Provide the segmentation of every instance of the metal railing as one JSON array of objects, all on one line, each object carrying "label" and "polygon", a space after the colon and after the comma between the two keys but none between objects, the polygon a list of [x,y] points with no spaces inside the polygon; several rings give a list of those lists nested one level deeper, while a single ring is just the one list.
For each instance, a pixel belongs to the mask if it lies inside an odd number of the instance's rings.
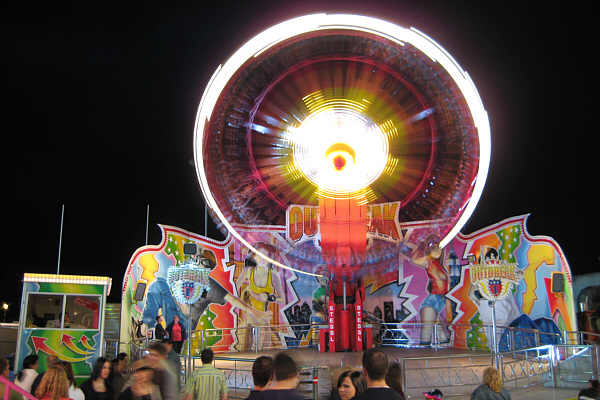
[{"label": "metal railing", "polygon": [[[192,355],[199,355],[202,349],[210,346],[216,352],[234,352],[319,347],[319,324],[296,324],[294,325],[260,326],[248,326],[232,328],[216,328],[192,331],[190,337],[192,345]],[[373,324],[373,343],[380,346],[449,348],[481,350],[486,349],[493,351],[492,342],[488,335],[492,333],[490,325],[400,323]],[[588,332],[565,331],[561,334],[540,332],[536,329],[532,329],[497,326],[497,342],[501,351],[508,351],[536,347],[547,344],[598,344],[600,335]],[[105,339],[104,354],[110,357],[115,357],[123,345],[128,346],[130,355],[141,357],[149,342],[148,338],[141,338],[126,342]],[[432,331],[431,340],[424,343],[421,339],[421,333],[424,327]],[[489,340],[475,341],[473,337],[485,337]]]},{"label": "metal railing", "polygon": [[581,331],[563,331],[564,341],[565,344],[581,344],[596,345],[600,344],[600,334],[596,333]]},{"label": "metal railing", "polygon": [[554,383],[554,368],[557,362],[555,345],[546,345],[537,347],[500,353],[497,358],[498,362],[497,368],[501,373],[504,386],[508,388],[521,388],[528,387],[535,384]]},{"label": "metal railing", "polygon": [[[494,339],[490,337],[493,333],[491,325],[479,325],[457,324],[450,325],[438,324],[408,323],[385,323],[377,326],[378,330],[373,331],[374,343],[384,346],[407,347],[421,347],[471,349],[487,349],[494,351],[492,344]],[[535,347],[546,344],[553,344],[566,343],[567,331],[564,337],[556,333],[540,332],[536,329],[496,326],[496,340],[499,350],[504,351]],[[423,340],[422,335],[426,329],[428,340]],[[486,338],[482,342],[474,338]]]},{"label": "metal railing", "polygon": [[4,391],[0,393],[5,400],[11,398],[11,391],[15,392],[24,397],[24,399],[33,400],[38,400],[35,396],[27,392],[8,379],[1,375],[0,376],[0,383],[4,384]]},{"label": "metal railing", "polygon": [[[214,367],[224,372],[229,389],[228,398],[235,399],[244,399],[248,397],[249,393],[254,387],[251,371],[254,358],[240,358],[223,356],[214,358]],[[323,398],[328,397],[331,391],[331,372],[328,367],[299,366],[300,382],[296,391],[304,397],[316,400]]]},{"label": "metal railing", "polygon": [[[317,347],[319,340],[319,325],[303,324],[293,325],[249,326],[221,329],[215,328],[192,331],[192,355],[198,355],[203,348],[210,347],[216,352],[226,352],[257,351],[267,350]],[[218,343],[226,343],[221,345]]]},{"label": "metal railing", "polygon": [[102,355],[110,359],[114,359],[118,354],[121,350],[124,345],[128,350],[124,352],[128,353],[131,363],[139,359],[143,358],[145,349],[146,350],[150,342],[148,338],[144,337],[145,338],[140,338],[134,339],[130,341],[124,342],[112,339],[105,339],[103,347],[103,351]]},{"label": "metal railing", "polygon": [[[470,393],[481,381],[483,370],[492,364],[500,370],[506,387],[510,389],[524,388],[534,385],[557,387],[569,382],[584,383],[592,376],[599,376],[600,364],[600,353],[598,346],[600,335],[587,332],[565,332],[561,335],[542,333],[534,329],[502,327],[498,342],[506,346],[509,351],[495,352],[484,342],[473,341],[473,334],[490,333],[489,326],[471,325],[442,325],[430,324],[433,339],[430,346],[436,349],[443,347],[485,351],[471,354],[431,357],[405,357],[401,361],[404,373],[403,380],[406,393],[417,397],[431,389],[432,381],[448,397]],[[182,385],[192,371],[201,366],[199,355],[203,348],[210,347],[218,354],[214,366],[225,373],[230,389],[229,398],[245,398],[253,386],[251,371],[254,358],[229,357],[226,353],[232,352],[315,347],[318,342],[318,327],[305,324],[292,325],[245,327],[231,329],[209,329],[192,332],[192,357],[182,356]],[[423,324],[381,324],[380,330],[373,330],[373,336],[380,335],[381,346],[406,347],[424,347],[419,336]],[[331,387],[331,372],[329,367],[302,367],[301,390],[312,399],[325,398]],[[143,338],[117,345],[129,345],[131,360],[141,358],[149,340]],[[548,340],[559,343],[544,345],[539,342]],[[219,342],[229,344],[217,346]]]},{"label": "metal railing", "polygon": [[[456,355],[421,357],[405,357],[401,359],[403,375],[403,386],[407,395],[418,398],[425,391],[429,391],[434,386],[442,390],[446,397],[463,396],[470,393],[480,384],[484,369],[495,364],[501,373],[504,384],[509,390],[527,388],[536,385],[559,387],[562,381],[585,382],[598,366],[598,360],[593,361],[589,354],[598,346],[582,345],[546,345],[532,348],[510,351],[497,354],[471,353]],[[229,389],[228,398],[239,399],[246,398],[253,387],[251,370],[254,359],[223,355],[215,357],[214,366],[225,373]],[[314,399],[326,398],[331,390],[331,368],[326,366],[318,367],[302,367],[299,391],[305,396]],[[192,370],[201,366],[200,358],[194,356],[191,365]]]},{"label": "metal railing", "polygon": [[483,371],[487,367],[495,365],[501,374],[504,385],[508,390],[525,388],[536,385],[551,387],[577,387],[568,384],[575,383],[580,385],[588,380],[590,376],[598,376],[598,345],[546,345],[494,354],[484,354],[419,357],[406,357],[401,360],[405,393],[417,397],[423,392],[431,390],[432,382],[448,397],[464,395],[472,392],[481,382]]}]

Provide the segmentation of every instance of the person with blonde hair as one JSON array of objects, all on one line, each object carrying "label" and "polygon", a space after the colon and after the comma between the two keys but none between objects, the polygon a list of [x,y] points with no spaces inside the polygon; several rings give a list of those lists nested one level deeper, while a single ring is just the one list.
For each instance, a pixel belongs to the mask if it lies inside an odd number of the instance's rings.
[{"label": "person with blonde hair", "polygon": [[470,397],[471,400],[511,400],[510,394],[503,386],[499,371],[493,367],[489,367],[484,370],[482,384],[474,390]]},{"label": "person with blonde hair", "polygon": [[56,364],[49,366],[36,390],[35,395],[38,399],[45,400],[65,400],[69,399],[69,384],[65,370],[59,365]]}]

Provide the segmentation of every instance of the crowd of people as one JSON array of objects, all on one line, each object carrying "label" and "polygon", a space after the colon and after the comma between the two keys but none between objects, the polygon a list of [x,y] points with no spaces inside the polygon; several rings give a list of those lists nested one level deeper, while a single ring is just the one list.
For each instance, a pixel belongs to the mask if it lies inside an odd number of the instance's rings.
[{"label": "crowd of people", "polygon": [[[38,374],[39,360],[37,355],[30,355],[25,358],[15,380],[16,386],[42,400],[226,400],[228,391],[227,381],[224,373],[213,366],[214,354],[211,349],[204,349],[201,354],[202,366],[193,371],[182,392],[179,381],[181,369],[179,358],[173,347],[170,338],[150,345],[143,358],[130,365],[128,355],[120,352],[114,360],[101,357],[95,361],[90,378],[77,387],[71,364],[54,356],[48,356],[46,361],[47,369]],[[343,371],[337,380],[337,384],[332,390],[330,400],[403,400],[407,398],[402,386],[403,371],[400,362],[389,364],[387,354],[377,347],[364,351],[362,358],[362,370],[352,369]],[[300,381],[300,371],[295,361],[282,351],[274,357],[260,356],[254,361],[251,372],[254,386],[246,400],[299,400],[304,398],[298,388]],[[499,371],[492,366],[484,370],[481,384],[471,394],[471,400],[511,400],[511,395],[503,386]],[[590,380],[590,388],[580,391],[578,399],[594,399],[600,396],[598,380]],[[0,375],[8,379],[9,365],[6,359],[0,357]],[[439,389],[422,394],[428,399],[442,400],[444,396]],[[14,390],[10,392],[9,400],[23,400],[23,396]],[[0,383],[0,393],[4,393],[4,385]]]},{"label": "crowd of people", "polygon": [[[179,376],[181,368],[179,357],[174,350],[170,339],[163,339],[163,341],[152,343],[145,353],[145,357],[130,365],[128,354],[120,353],[112,360],[102,357],[95,360],[90,377],[78,386],[76,383],[72,365],[68,362],[51,355],[46,358],[46,370],[38,374],[39,360],[38,355],[30,355],[25,358],[19,371],[15,378],[15,383],[20,389],[38,399],[45,400],[128,400],[136,399],[149,400],[180,400]],[[9,365],[6,359],[0,358],[1,375],[8,379],[9,375]],[[9,400],[23,400],[24,396],[15,390],[10,390]],[[4,385],[1,386],[0,392],[4,394]]]}]

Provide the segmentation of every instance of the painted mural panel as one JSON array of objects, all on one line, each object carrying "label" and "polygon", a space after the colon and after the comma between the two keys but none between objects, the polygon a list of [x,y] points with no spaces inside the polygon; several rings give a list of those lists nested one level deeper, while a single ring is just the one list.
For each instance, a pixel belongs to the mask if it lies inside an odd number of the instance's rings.
[{"label": "painted mural panel", "polygon": [[[491,328],[468,329],[460,325],[492,325],[492,304],[481,295],[471,281],[471,266],[467,260],[469,253],[478,261],[491,257],[517,265],[518,283],[509,288],[509,294],[503,299],[495,302],[496,320],[500,333],[507,327],[512,326],[537,329],[544,332],[560,332],[576,330],[572,284],[570,269],[560,246],[550,237],[529,235],[525,227],[527,216],[518,216],[503,221],[468,235],[460,234],[445,247],[437,258],[439,264],[447,273],[448,284],[439,304],[429,300],[432,293],[433,280],[424,263],[414,256],[419,247],[400,253],[396,278],[392,273],[368,275],[365,283],[367,290],[365,309],[397,328],[404,328],[407,334],[406,341],[415,344],[428,344],[432,333],[426,328],[411,325],[434,321],[454,327],[439,331],[441,341],[447,336],[455,347],[483,348],[491,346]],[[552,290],[552,275],[558,272],[564,276],[564,287],[555,294]],[[433,304],[436,315],[428,310]],[[428,247],[436,244],[426,241]]]},{"label": "painted mural panel", "polygon": [[[218,350],[247,350],[256,346],[263,348],[316,345],[318,336],[317,324],[325,324],[329,273],[322,261],[306,255],[318,244],[318,230],[311,230],[310,218],[287,219],[294,227],[257,227],[252,231],[253,246],[284,265],[292,266],[294,270],[279,268],[263,261],[231,238],[219,242],[175,227],[161,226],[163,238],[159,245],[140,248],[132,257],[125,275],[123,290],[124,317],[122,321],[122,340],[143,336],[156,325],[156,317],[161,314],[168,325],[176,314],[187,327],[189,317],[192,329],[201,331],[203,340],[199,347],[208,345]],[[428,345],[432,341],[433,323],[437,323],[437,338],[457,346],[485,348],[490,346],[489,329],[470,329],[471,325],[491,325],[491,307],[471,282],[468,254],[479,260],[491,257],[516,265],[518,278],[505,298],[495,302],[497,325],[502,328],[514,324],[542,326],[548,332],[576,330],[570,269],[558,244],[549,237],[528,235],[525,225],[527,215],[508,219],[468,235],[459,235],[441,250],[438,235],[418,235],[418,226],[392,223],[369,237],[370,244],[381,253],[360,272],[366,289],[364,308],[365,322],[374,324],[374,342],[380,344],[385,333],[381,325],[404,329],[406,343]],[[186,242],[201,245],[202,255],[213,260],[214,268],[210,274],[210,289],[204,297],[190,307],[172,297],[167,280],[168,269],[184,262],[183,246]],[[555,294],[552,290],[552,273],[564,274],[564,288]],[[198,349],[198,337],[193,337],[193,350]],[[253,328],[258,334],[250,335]]]}]

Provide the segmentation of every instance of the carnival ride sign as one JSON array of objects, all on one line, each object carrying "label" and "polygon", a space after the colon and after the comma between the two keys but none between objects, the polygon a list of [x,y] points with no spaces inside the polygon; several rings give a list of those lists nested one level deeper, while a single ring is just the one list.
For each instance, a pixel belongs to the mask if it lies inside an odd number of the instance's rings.
[{"label": "carnival ride sign", "polygon": [[513,285],[517,285],[521,279],[522,275],[516,263],[509,263],[505,260],[499,260],[493,258],[485,260],[482,264],[472,264],[470,268],[471,278],[471,282],[476,286],[483,297],[488,300],[492,301],[501,300],[507,297],[512,291]]},{"label": "carnival ride sign", "polygon": [[175,299],[180,302],[186,304],[193,304],[198,301],[204,292],[210,290],[209,283],[209,278],[210,270],[190,263],[188,264],[182,264],[169,268],[167,275],[167,279],[170,291]]}]

